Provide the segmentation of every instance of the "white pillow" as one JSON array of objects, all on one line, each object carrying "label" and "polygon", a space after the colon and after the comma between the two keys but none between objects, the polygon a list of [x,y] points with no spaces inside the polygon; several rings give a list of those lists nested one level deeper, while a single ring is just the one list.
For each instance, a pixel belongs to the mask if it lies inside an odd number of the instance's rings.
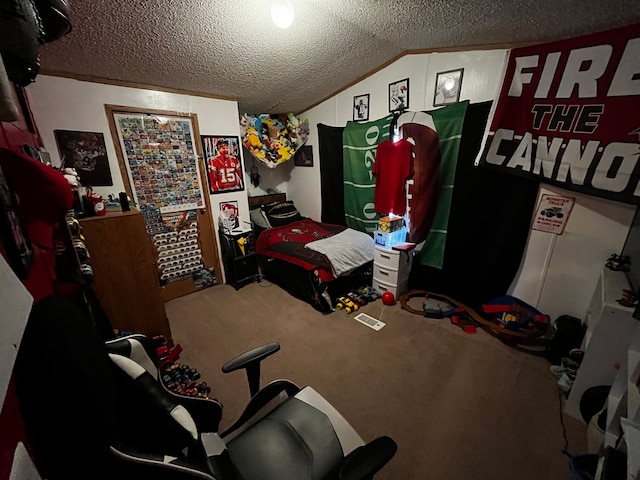
[{"label": "white pillow", "polygon": [[253,225],[257,226],[263,229],[272,228],[268,221],[261,208],[250,209],[250,219]]}]

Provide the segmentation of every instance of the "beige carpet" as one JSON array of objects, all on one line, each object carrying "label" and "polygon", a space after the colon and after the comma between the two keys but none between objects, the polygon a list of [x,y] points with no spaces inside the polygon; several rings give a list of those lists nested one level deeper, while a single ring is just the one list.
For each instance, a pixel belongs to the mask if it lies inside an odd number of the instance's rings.
[{"label": "beige carpet", "polygon": [[[263,384],[277,378],[288,378],[301,386],[311,385],[330,401],[350,422],[366,441],[381,435],[390,435],[398,443],[398,454],[376,478],[381,480],[472,479],[511,480],[569,479],[568,462],[561,452],[564,443],[560,421],[558,388],[545,359],[514,350],[483,331],[475,335],[466,334],[448,321],[428,319],[402,310],[399,305],[385,307],[379,300],[361,309],[387,324],[379,333],[361,324],[341,310],[325,316],[273,284],[249,284],[238,291],[227,285],[220,285],[168,302],[166,306],[175,342],[184,348],[180,361],[198,369],[225,408],[223,428],[232,423],[241,412],[249,397],[245,374],[239,371],[224,376],[219,369],[224,362],[239,353],[263,343],[278,341],[282,347],[281,351],[262,363]],[[586,427],[581,423],[565,415],[570,452],[586,452]]]}]

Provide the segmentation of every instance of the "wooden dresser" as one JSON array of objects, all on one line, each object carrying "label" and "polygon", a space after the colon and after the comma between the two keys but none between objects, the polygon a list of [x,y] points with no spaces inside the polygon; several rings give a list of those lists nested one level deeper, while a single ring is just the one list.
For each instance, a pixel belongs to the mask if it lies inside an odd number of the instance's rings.
[{"label": "wooden dresser", "polygon": [[92,287],[113,328],[149,335],[164,335],[171,344],[172,337],[162,298],[153,248],[147,234],[141,211],[132,209],[130,212],[108,211],[106,215],[81,219],[94,276]]}]

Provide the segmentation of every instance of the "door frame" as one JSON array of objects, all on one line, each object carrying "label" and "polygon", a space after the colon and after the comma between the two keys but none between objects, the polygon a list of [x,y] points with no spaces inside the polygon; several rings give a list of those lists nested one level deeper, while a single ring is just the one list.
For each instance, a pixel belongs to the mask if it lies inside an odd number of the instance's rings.
[{"label": "door frame", "polygon": [[[206,169],[200,143],[200,133],[197,115],[192,113],[105,104],[105,110],[116,152],[119,167],[126,193],[132,198],[134,198],[133,192],[120,141],[114,115],[120,113],[127,114],[154,115],[189,118],[193,128],[193,142],[200,174],[204,200],[205,204],[204,208],[196,209],[199,227],[198,231],[202,252],[203,263],[206,268],[214,267],[216,274],[216,285],[222,281],[222,272],[216,239],[209,191],[205,188],[207,184]],[[166,301],[200,290],[202,287],[196,287],[192,279],[186,279],[160,287],[162,300]],[[148,237],[151,248],[155,249],[150,237]]]}]

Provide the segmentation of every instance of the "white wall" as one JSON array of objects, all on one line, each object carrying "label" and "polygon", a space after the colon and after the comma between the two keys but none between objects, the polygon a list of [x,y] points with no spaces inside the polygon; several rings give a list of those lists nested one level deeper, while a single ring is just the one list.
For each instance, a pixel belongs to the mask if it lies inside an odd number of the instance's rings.
[{"label": "white wall", "polygon": [[[125,190],[105,110],[105,104],[160,110],[172,111],[197,115],[200,133],[204,135],[240,136],[237,102],[150,90],[109,85],[63,78],[39,75],[35,83],[26,88],[35,120],[46,149],[50,152],[54,166],[60,164],[59,154],[54,135],[55,129],[100,132],[104,134],[110,169],[114,183],[113,187],[94,187],[95,192],[105,196],[111,193],[116,194]],[[247,191],[234,192],[210,195],[213,212],[214,228],[217,232],[217,220],[219,213],[219,203],[237,199],[242,220],[249,222]],[[245,169],[245,186],[249,185],[247,172]],[[203,186],[207,187],[207,180],[203,178]]]},{"label": "white wall", "polygon": [[[620,253],[635,211],[633,206],[610,201],[543,185],[538,194],[551,193],[575,197],[577,202],[562,236],[531,230],[520,270],[508,292],[555,318],[563,313],[584,318],[598,278],[604,264],[611,253]],[[309,141],[314,150],[314,168],[294,168],[287,186],[287,194],[303,213],[314,218],[321,218],[320,177],[317,144],[317,123],[343,127],[352,117],[353,96],[370,93],[370,120],[376,119],[388,114],[388,84],[408,77],[410,81],[409,110],[433,110],[436,73],[464,67],[461,100],[467,99],[474,103],[496,99],[500,88],[506,50],[480,51],[407,55],[380,71],[299,116],[309,119],[311,130]]]},{"label": "white wall", "polygon": [[554,319],[563,314],[568,314],[584,319],[600,274],[608,257],[613,253],[620,253],[626,239],[635,211],[634,206],[573,192],[553,186],[542,184],[538,196],[538,203],[542,194],[551,194],[575,198],[575,203],[563,234],[559,235],[534,230],[530,231],[527,250],[523,258],[519,274],[510,289],[511,294],[534,306]]}]

